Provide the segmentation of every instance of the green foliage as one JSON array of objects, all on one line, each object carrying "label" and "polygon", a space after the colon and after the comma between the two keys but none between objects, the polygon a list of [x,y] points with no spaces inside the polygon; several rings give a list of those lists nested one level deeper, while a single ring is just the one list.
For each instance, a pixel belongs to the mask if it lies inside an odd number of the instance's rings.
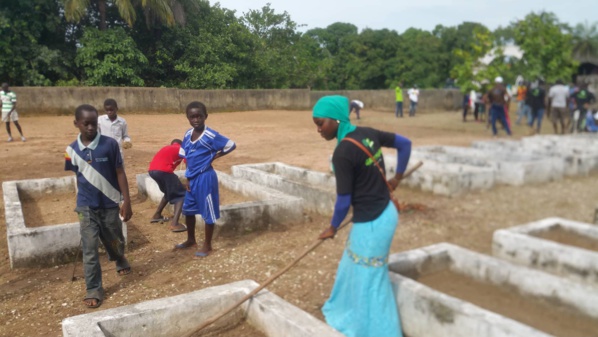
[{"label": "green foliage", "polygon": [[53,1],[35,0],[3,0],[0,12],[0,63],[0,75],[4,81],[8,81],[13,85],[22,85],[41,86],[50,85],[56,80],[70,76],[68,68],[71,63],[68,57],[71,46],[59,37],[61,33],[64,37],[65,26],[58,15],[58,6]]},{"label": "green foliage", "polygon": [[94,28],[85,29],[75,60],[77,65],[83,69],[83,84],[93,86],[143,86],[144,82],[140,76],[143,65],[147,63],[147,58],[137,49],[134,41],[127,34],[123,28],[115,28],[103,31]]},{"label": "green foliage", "polygon": [[588,22],[583,23],[585,24],[580,23],[575,26],[572,33],[573,37],[573,52],[576,57],[583,60],[587,60],[598,59],[598,23],[589,24]]},{"label": "green foliage", "polygon": [[578,63],[574,61],[572,51],[573,46],[572,37],[567,31],[567,26],[559,22],[555,14],[546,12],[539,13],[530,13],[522,20],[514,24],[514,35],[515,41],[524,52],[523,60],[526,64],[524,71],[524,76],[531,79],[542,77],[548,82],[553,82],[558,79],[569,80],[576,70]]},{"label": "green foliage", "polygon": [[490,52],[493,46],[493,42],[491,32],[486,28],[479,28],[473,31],[473,39],[468,49],[455,49],[454,54],[460,62],[451,69],[451,74],[460,88],[462,93],[466,93],[472,90],[480,90],[483,82],[491,82],[495,77],[501,73],[497,68],[497,64],[500,64],[502,60],[500,53],[500,49],[498,49],[498,56],[494,59],[498,61],[487,65],[482,62],[482,58]]}]

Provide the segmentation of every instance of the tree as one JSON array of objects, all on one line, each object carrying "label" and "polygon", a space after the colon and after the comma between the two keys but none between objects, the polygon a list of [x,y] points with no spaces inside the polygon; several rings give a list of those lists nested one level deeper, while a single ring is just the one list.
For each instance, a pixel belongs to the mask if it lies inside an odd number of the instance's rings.
[{"label": "tree", "polygon": [[486,65],[482,61],[483,57],[493,50],[493,37],[490,31],[484,27],[477,27],[473,33],[473,39],[467,49],[456,49],[453,54],[458,58],[459,62],[455,65],[451,71],[451,76],[455,79],[462,93],[467,93],[473,90],[482,90],[482,83],[491,82],[497,75],[504,75],[506,69],[500,48],[494,49],[496,56],[492,62]]},{"label": "tree", "polygon": [[146,0],[61,0],[64,6],[65,16],[68,21],[75,22],[80,22],[82,18],[89,14],[93,14],[96,10],[99,15],[98,25],[100,30],[104,31],[108,28],[107,23],[107,9],[113,7],[117,8],[120,16],[130,27],[136,20],[137,15],[134,6],[139,5],[144,9],[146,16],[149,20],[157,20],[171,26],[174,22],[174,17],[171,5],[179,3],[178,1],[164,0],[154,0],[150,1]]},{"label": "tree", "polygon": [[537,14],[532,12],[522,20],[514,24],[514,36],[516,44],[524,51],[523,60],[526,64],[524,71],[525,77],[532,79],[542,77],[548,82],[554,82],[558,79],[567,80],[576,72],[577,63],[573,59],[573,49],[572,36],[567,33],[567,26],[559,22],[555,14],[548,12],[541,12]]},{"label": "tree", "polygon": [[0,10],[0,47],[2,51],[0,55],[0,75],[4,81],[8,81],[12,85],[30,85],[41,86],[50,85],[59,80],[67,80],[74,77],[70,70],[75,46],[64,40],[66,24],[60,17],[58,4],[54,1],[36,0],[3,0]]},{"label": "tree", "polygon": [[573,38],[573,52],[575,57],[580,60],[586,61],[598,59],[598,23],[596,22],[592,24],[587,23],[580,23],[575,26],[572,32]]},{"label": "tree", "polygon": [[95,28],[86,28],[75,59],[77,65],[83,69],[83,83],[92,86],[143,86],[144,82],[140,76],[144,65],[147,63],[147,58],[136,48],[135,43],[122,27],[117,27],[105,31],[101,31]]}]

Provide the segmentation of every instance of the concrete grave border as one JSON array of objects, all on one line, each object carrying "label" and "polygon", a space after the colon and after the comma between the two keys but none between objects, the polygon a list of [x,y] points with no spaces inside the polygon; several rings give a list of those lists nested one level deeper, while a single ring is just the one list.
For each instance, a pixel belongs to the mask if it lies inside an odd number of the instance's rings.
[{"label": "concrete grave border", "polygon": [[516,265],[490,257],[447,243],[442,243],[391,255],[389,259],[390,276],[396,290],[398,306],[405,334],[412,336],[441,337],[450,336],[467,336],[504,337],[508,336],[535,337],[546,337],[550,335],[521,323],[472,304],[437,291],[409,278],[450,268],[475,279],[517,289],[527,295],[555,299],[591,317],[598,317],[598,291],[590,287],[549,274]]},{"label": "concrete grave border", "polygon": [[289,165],[279,162],[269,162],[252,164],[236,165],[231,168],[233,176],[249,180],[256,183],[303,199],[305,208],[323,215],[328,215],[333,212],[336,199],[336,181],[334,175],[327,173],[309,170]]},{"label": "concrete grave border", "polygon": [[[41,194],[50,191],[60,192],[71,191],[76,194],[76,176],[65,176],[67,177],[23,180],[3,182],[2,186],[4,199],[7,233],[8,249],[11,268],[27,267],[47,265],[54,265],[72,261],[77,253],[80,241],[80,226],[78,222],[52,225],[30,228],[26,226],[19,194],[19,189],[34,194]],[[123,221],[123,233],[126,240],[127,234],[127,226]]]},{"label": "concrete grave border", "polygon": [[[181,336],[191,333],[201,324],[224,310],[257,287],[257,283],[251,280],[245,280],[174,296],[66,318],[62,322],[63,337],[100,337],[115,336],[144,337]],[[319,336],[328,337],[342,337],[343,335],[319,320],[267,290],[262,290],[251,299],[212,325],[206,328],[206,332],[224,328],[228,325],[235,324],[244,319],[266,335],[274,337],[280,336],[297,337]]]},{"label": "concrete grave border", "polygon": [[[259,230],[269,230],[290,222],[303,221],[303,215],[304,201],[299,198],[259,185],[247,180],[237,178],[222,172],[216,171],[220,185],[245,195],[253,197],[259,200],[229,205],[220,206],[221,218],[216,222],[218,235],[231,235],[242,234]],[[146,196],[156,203],[160,201],[163,195],[157,184],[148,173],[135,175],[139,195]],[[184,177],[185,170],[174,171],[180,177]],[[196,216],[198,223],[204,222],[201,216]]]},{"label": "concrete grave border", "polygon": [[558,226],[576,233],[598,241],[598,227],[591,224],[578,222],[560,218],[552,217],[522,225],[495,231],[493,235],[492,250],[494,256],[508,261],[548,272],[578,281],[586,282],[598,286],[598,252],[559,243],[533,236],[533,234],[547,231]]}]

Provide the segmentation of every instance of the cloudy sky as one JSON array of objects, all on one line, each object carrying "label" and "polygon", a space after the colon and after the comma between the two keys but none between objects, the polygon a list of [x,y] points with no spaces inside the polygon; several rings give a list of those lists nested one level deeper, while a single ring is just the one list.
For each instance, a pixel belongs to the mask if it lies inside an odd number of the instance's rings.
[{"label": "cloudy sky", "polygon": [[380,29],[387,28],[401,33],[411,27],[419,28],[430,31],[438,24],[454,26],[466,21],[480,22],[492,30],[500,26],[505,26],[533,11],[537,12],[544,10],[555,13],[560,21],[572,25],[585,22],[593,23],[598,21],[598,2],[594,0],[579,0],[570,2],[559,0],[417,0],[406,1],[398,0],[393,1],[387,0],[224,0],[216,1],[210,0],[210,3],[220,2],[221,6],[236,11],[239,16],[251,9],[259,9],[269,2],[276,13],[288,12],[292,20],[299,24],[307,25],[302,31],[313,28],[323,28],[335,22],[346,22],[354,24],[361,30],[365,28]]}]

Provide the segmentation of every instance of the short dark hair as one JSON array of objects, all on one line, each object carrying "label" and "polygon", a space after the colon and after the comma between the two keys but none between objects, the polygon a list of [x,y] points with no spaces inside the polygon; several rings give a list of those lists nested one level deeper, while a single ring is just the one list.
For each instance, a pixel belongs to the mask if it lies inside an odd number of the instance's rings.
[{"label": "short dark hair", "polygon": [[111,98],[109,98],[104,101],[104,106],[114,106],[112,107],[118,108],[118,106],[116,100]]},{"label": "short dark hair", "polygon": [[556,82],[556,84],[563,84],[563,80],[561,79],[557,79]]},{"label": "short dark hair", "polygon": [[182,141],[179,139],[174,139],[171,141],[171,145],[172,145],[176,143],[177,144],[182,145]]},{"label": "short dark hair", "polygon": [[193,101],[187,105],[187,106],[185,111],[187,115],[190,109],[197,109],[202,113],[206,115],[208,114],[206,106],[202,103],[198,101]]},{"label": "short dark hair", "polygon": [[95,112],[96,115],[98,115],[98,113],[97,109],[93,106],[89,104],[83,104],[79,106],[78,106],[75,111],[75,116],[76,120],[80,120],[84,111],[88,111]]}]

